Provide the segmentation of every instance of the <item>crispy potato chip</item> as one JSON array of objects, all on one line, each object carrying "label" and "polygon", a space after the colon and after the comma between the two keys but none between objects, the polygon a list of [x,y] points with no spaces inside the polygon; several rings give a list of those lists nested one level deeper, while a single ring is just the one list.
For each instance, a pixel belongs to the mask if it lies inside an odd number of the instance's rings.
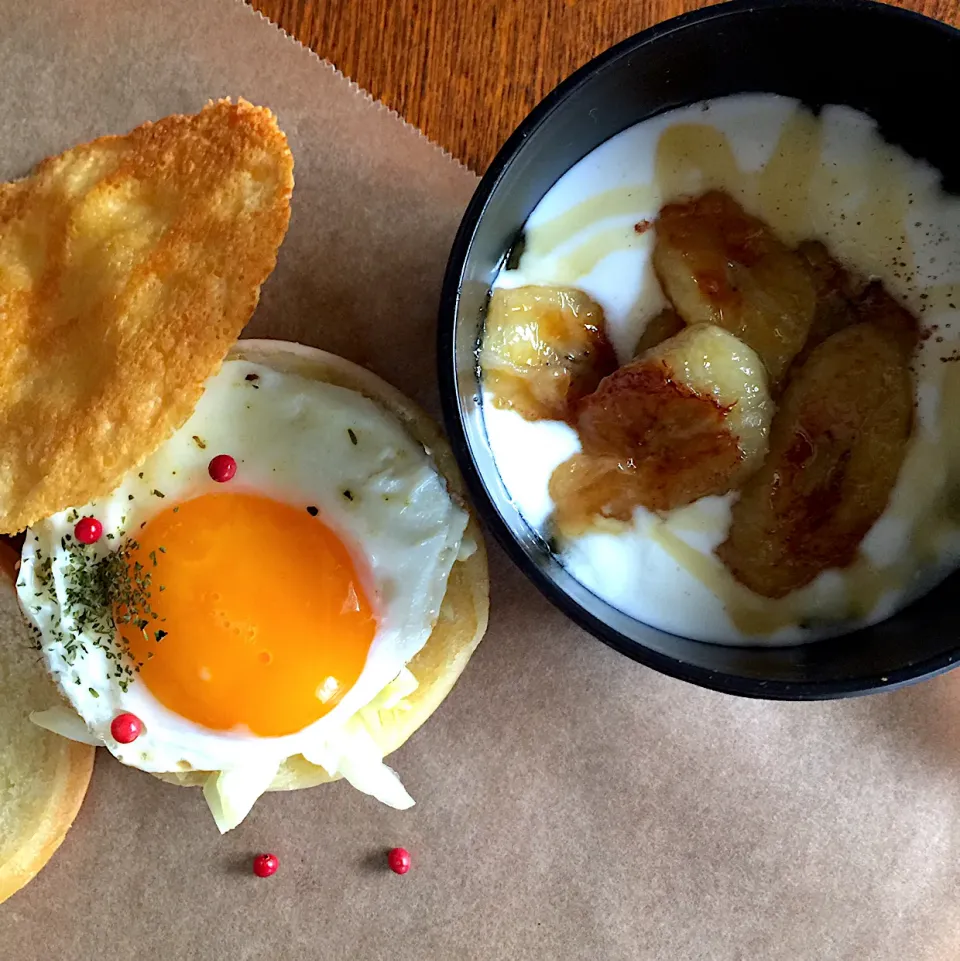
[{"label": "crispy potato chip", "polygon": [[0,390],[0,531],[13,532],[65,508],[104,495],[187,419],[202,393],[204,381],[214,373],[256,307],[260,286],[273,268],[288,224],[293,162],[287,143],[270,110],[223,100],[192,116],[173,116],[141,126],[125,136],[104,137],[43,161],[29,178],[0,186],[0,360],[4,374]]}]

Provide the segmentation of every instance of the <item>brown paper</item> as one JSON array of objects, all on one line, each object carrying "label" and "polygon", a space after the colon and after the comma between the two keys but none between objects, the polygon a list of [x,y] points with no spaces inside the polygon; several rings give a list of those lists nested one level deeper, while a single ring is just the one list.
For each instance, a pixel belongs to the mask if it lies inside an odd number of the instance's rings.
[{"label": "brown paper", "polygon": [[[342,784],[262,798],[240,828],[221,838],[197,791],[171,787],[100,754],[87,800],[64,845],[37,879],[0,908],[0,958],[29,961],[113,959],[392,959],[560,959],[925,961],[960,957],[960,673],[897,693],[829,704],[771,704],[722,696],[669,680],[618,656],[566,621],[493,549],[491,628],[473,663],[437,715],[392,759],[418,804],[409,812],[395,812]],[[291,229],[249,333],[300,339],[363,362],[436,411],[432,342],[440,279],[449,244],[476,178],[248,8],[230,0],[6,1],[0,33],[0,176],[18,176],[47,153],[175,111],[195,111],[209,98],[238,94],[275,109],[295,151],[297,183]],[[414,869],[402,879],[384,869],[384,849],[399,844],[413,851]],[[267,882],[251,876],[250,856],[263,849],[279,854],[280,872]]]}]

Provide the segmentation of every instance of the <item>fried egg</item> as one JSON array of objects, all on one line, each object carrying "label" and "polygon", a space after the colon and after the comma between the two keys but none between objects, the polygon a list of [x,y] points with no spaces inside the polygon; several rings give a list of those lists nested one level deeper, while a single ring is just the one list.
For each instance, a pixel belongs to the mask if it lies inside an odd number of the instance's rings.
[{"label": "fried egg", "polygon": [[[75,715],[56,709],[37,719],[62,733],[105,746],[122,762],[150,772],[220,771],[205,793],[222,831],[236,825],[270,783],[284,759],[298,754],[398,808],[413,804],[362,724],[364,710],[393,702],[417,685],[405,665],[426,644],[438,615],[451,568],[461,552],[468,515],[452,500],[430,457],[391,414],[356,392],[241,360],[228,360],[207,386],[190,420],[106,498],[59,513],[27,531],[18,585],[19,596],[51,672]],[[141,719],[144,733],[128,745],[111,737],[111,720],[127,711]],[[78,545],[73,528],[85,515],[101,521],[104,535],[93,545]],[[225,484],[213,480],[207,467],[219,453],[236,459],[236,475]]]}]

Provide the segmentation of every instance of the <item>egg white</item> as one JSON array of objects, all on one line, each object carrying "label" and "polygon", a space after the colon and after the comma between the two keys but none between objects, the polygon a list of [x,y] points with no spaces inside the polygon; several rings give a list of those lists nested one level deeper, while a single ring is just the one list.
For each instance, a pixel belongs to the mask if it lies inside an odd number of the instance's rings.
[{"label": "egg white", "polygon": [[[230,360],[210,379],[195,411],[187,423],[108,497],[55,515],[27,531],[17,589],[24,612],[37,629],[47,665],[83,728],[56,711],[39,721],[70,735],[104,745],[122,762],[152,772],[197,770],[219,772],[205,793],[222,829],[241,819],[287,758],[298,753],[397,807],[413,803],[387,767],[361,721],[364,708],[416,686],[404,665],[426,644],[439,612],[449,573],[459,554],[468,517],[447,492],[445,482],[424,450],[392,415],[356,392],[240,360]],[[158,511],[211,491],[228,489],[210,479],[207,468],[212,455],[229,452],[239,465],[228,490],[255,492],[299,507],[316,506],[320,516],[362,560],[372,582],[365,585],[378,616],[377,631],[360,678],[327,715],[297,733],[281,737],[260,737],[245,731],[211,731],[165,708],[136,676],[124,692],[107,646],[74,625],[65,602],[70,579],[68,541],[77,516],[94,515],[104,524],[104,537],[87,550],[102,555],[136,533]],[[129,746],[116,743],[109,732],[112,718],[128,710],[143,720],[144,733]],[[52,585],[45,588],[36,570],[42,558],[52,558]],[[71,658],[65,648],[72,638],[83,650]]]}]

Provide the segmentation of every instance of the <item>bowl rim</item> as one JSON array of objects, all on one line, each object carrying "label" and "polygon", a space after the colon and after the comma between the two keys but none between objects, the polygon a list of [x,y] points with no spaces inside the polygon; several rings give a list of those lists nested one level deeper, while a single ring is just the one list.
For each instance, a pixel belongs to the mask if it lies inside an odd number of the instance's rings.
[{"label": "bowl rim", "polygon": [[[672,33],[697,25],[771,7],[768,0],[729,0],[723,3],[689,12],[651,26],[615,44],[584,64],[550,91],[521,122],[504,143],[481,178],[460,222],[443,276],[437,328],[437,371],[443,422],[477,512],[511,560],[544,597],[574,623],[622,655],[670,677],[723,693],[769,700],[828,700],[893,690],[945,673],[960,663],[960,637],[952,650],[881,675],[798,682],[759,679],[704,668],[659,652],[624,635],[587,611],[533,562],[501,516],[490,495],[471,452],[460,405],[455,349],[457,319],[463,269],[487,204],[532,134],[544,124],[567,97],[622,57],[630,55]],[[957,37],[960,31],[950,25],[917,12],[873,0],[778,0],[778,9],[861,11],[871,16],[924,23],[926,28]]]}]

